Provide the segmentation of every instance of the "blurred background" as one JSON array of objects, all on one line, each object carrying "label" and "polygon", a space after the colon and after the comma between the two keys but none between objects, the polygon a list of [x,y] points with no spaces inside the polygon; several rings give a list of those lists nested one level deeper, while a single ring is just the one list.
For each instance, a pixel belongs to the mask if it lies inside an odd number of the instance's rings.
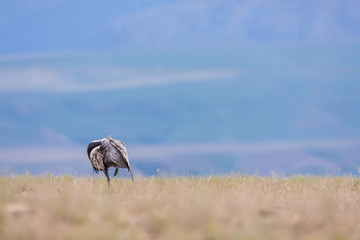
[{"label": "blurred background", "polygon": [[[281,0],[259,1],[250,0],[240,1],[139,1],[29,0],[17,1],[3,0],[0,9],[0,174],[42,173],[92,175],[92,168],[86,153],[87,144],[92,140],[103,138],[109,135],[126,143],[134,174],[146,176],[163,174],[174,175],[201,175],[238,173],[291,175],[296,174],[357,174],[360,163],[360,2],[348,0],[290,1]],[[120,176],[129,177],[128,171],[122,170]]]}]

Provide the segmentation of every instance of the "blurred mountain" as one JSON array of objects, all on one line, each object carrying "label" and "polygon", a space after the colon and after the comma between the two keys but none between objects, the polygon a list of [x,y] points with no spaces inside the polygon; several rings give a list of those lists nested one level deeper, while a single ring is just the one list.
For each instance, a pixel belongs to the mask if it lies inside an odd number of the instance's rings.
[{"label": "blurred mountain", "polygon": [[[33,147],[39,151],[39,145],[48,151],[55,147],[57,156],[64,154],[57,148],[73,149],[74,157],[66,155],[65,159],[78,162],[81,155],[83,164],[88,164],[84,150],[89,141],[111,135],[124,141],[137,152],[132,153],[135,167],[144,174],[155,174],[157,169],[170,173],[189,173],[204,174],[235,171],[252,172],[256,169],[268,173],[273,170],[279,172],[324,174],[327,168],[329,172],[356,173],[360,154],[359,148],[360,130],[360,85],[359,47],[290,45],[282,46],[249,46],[242,48],[220,51],[205,50],[201,51],[125,52],[60,56],[47,56],[9,59],[1,63],[0,73],[4,82],[1,89],[0,122],[2,158],[11,163],[11,155],[6,154],[6,148],[19,147]],[[244,144],[254,151],[238,151],[236,146],[243,148]],[[74,164],[72,170],[83,173],[83,168]],[[218,144],[221,146],[218,151],[210,150]],[[178,153],[177,146],[183,146],[184,151]],[[279,143],[276,148],[272,149],[272,143]],[[210,147],[202,148],[203,144]]]}]

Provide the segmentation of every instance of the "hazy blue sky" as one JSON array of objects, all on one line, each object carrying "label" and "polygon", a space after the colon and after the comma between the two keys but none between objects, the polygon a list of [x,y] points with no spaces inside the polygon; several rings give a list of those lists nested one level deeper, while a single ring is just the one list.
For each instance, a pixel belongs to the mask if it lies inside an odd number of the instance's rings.
[{"label": "hazy blue sky", "polygon": [[238,172],[254,172],[255,168],[265,172],[309,173],[322,174],[326,172],[356,173],[360,162],[360,1],[342,0],[292,1],[280,0],[258,1],[254,0],[238,1],[114,1],[27,0],[19,1],[3,0],[0,5],[0,171],[21,173],[28,169],[33,173],[46,172],[64,173],[75,172],[87,174],[91,171],[84,149],[89,141],[111,135],[126,142],[135,172],[143,174],[154,174],[158,168],[167,172],[203,174]]},{"label": "hazy blue sky", "polygon": [[357,43],[360,39],[360,1],[352,0],[285,1],[281,0],[259,1],[160,1],[79,1],[57,0],[44,1],[34,0],[14,1],[6,0],[1,2],[0,17],[0,54],[5,54],[29,52],[98,50],[128,48],[132,49],[163,48],[189,48],[210,47],[214,48],[233,47],[248,43],[285,43],[289,42],[302,43]]}]

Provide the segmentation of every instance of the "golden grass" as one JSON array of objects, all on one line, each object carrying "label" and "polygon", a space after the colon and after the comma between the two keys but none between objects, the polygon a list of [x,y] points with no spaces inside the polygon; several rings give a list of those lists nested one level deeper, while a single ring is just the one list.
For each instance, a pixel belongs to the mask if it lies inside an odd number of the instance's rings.
[{"label": "golden grass", "polygon": [[296,176],[289,178],[249,176],[237,175],[231,176],[138,178],[134,181],[122,179],[112,179],[110,189],[104,177],[88,178],[65,176],[56,177],[50,175],[34,177],[26,175],[11,177],[0,177],[0,239],[210,239],[355,239],[360,239],[360,179],[352,177],[330,177]]}]

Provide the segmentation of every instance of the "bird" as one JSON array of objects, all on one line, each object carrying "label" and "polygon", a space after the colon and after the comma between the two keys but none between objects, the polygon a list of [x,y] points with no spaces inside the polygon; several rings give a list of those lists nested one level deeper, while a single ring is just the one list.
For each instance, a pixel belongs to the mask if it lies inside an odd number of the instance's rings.
[{"label": "bird", "polygon": [[99,171],[103,171],[107,179],[109,187],[110,185],[110,180],[108,172],[108,167],[116,167],[113,178],[118,172],[118,168],[127,168],[130,173],[133,181],[134,180],[133,173],[132,173],[126,148],[124,142],[114,139],[110,136],[107,137],[99,140],[95,140],[89,143],[87,150],[88,157],[93,166],[93,170],[97,175]]}]

